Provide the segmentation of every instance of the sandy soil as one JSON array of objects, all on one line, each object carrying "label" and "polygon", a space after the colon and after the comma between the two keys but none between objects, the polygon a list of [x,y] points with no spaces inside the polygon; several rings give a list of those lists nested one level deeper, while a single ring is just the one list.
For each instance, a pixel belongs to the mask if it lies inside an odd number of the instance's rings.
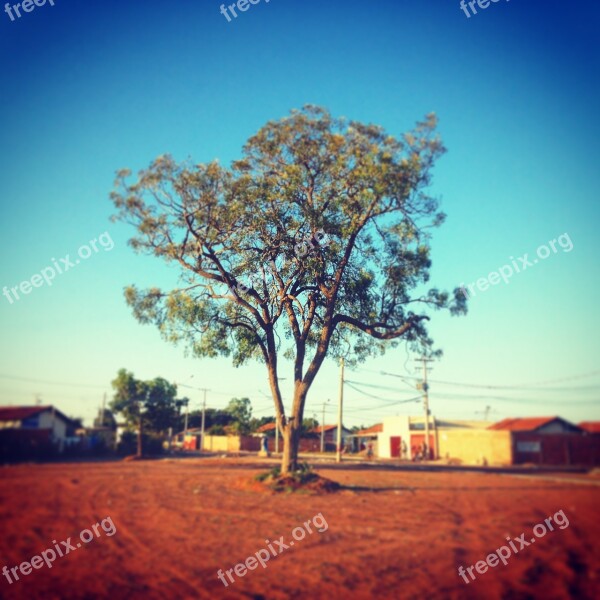
[{"label": "sandy soil", "polygon": [[[109,516],[118,530],[109,538],[101,528],[99,537],[55,561],[51,570],[44,566],[10,585],[0,576],[0,597],[10,599],[135,598],[379,598],[460,598],[521,599],[600,598],[600,486],[481,473],[393,471],[349,466],[339,469],[319,467],[319,474],[354,488],[323,495],[262,493],[240,484],[261,470],[255,459],[195,459],[130,462],[110,462],[0,467],[0,567],[13,567],[68,537],[77,543],[80,531]],[[524,531],[529,541],[533,526],[562,509],[571,523],[564,529],[556,529],[510,558],[507,566],[492,568],[467,585],[457,573],[458,566],[471,566]],[[226,570],[283,536],[286,543],[292,539],[291,531],[321,512],[329,528],[321,533],[315,531],[266,563],[225,587],[217,577],[217,569]]]}]

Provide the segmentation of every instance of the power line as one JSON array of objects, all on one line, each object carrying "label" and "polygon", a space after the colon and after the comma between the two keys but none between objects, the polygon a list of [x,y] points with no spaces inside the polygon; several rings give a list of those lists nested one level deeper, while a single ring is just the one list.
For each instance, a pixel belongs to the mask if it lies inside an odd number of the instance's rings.
[{"label": "power line", "polygon": [[[379,410],[387,408],[392,408],[398,404],[403,404],[407,402],[405,401],[403,402],[398,402],[394,403],[368,407],[357,409],[357,408],[345,410],[345,413],[360,413],[369,412],[373,410]],[[419,396],[411,400],[412,403],[422,401],[422,397]]]},{"label": "power line", "polygon": [[105,389],[110,386],[105,385],[85,384],[72,383],[60,382],[55,382],[43,380],[25,378],[21,377],[0,374],[0,378],[27,382],[34,383],[38,383],[50,385],[58,385],[70,387],[100,388]]},{"label": "power line", "polygon": [[[466,396],[462,394],[454,394],[450,392],[439,392],[435,394],[436,398],[447,399],[459,399],[483,401],[487,400],[516,401],[526,403],[528,402],[533,403],[561,403],[563,401],[531,398],[515,398],[507,396],[492,396],[488,395],[472,396]],[[368,387],[378,389],[390,390],[398,392],[406,392],[409,390],[397,390],[396,388],[346,380],[346,383],[358,385],[362,387]],[[597,402],[594,400],[580,400],[573,403],[588,403],[592,404]],[[579,388],[565,388],[565,391],[577,391]],[[357,390],[366,395],[368,395],[365,391]],[[597,388],[586,388],[583,389],[595,390]],[[532,389],[531,391],[546,391],[544,390],[536,390]],[[487,386],[472,386],[475,387],[489,387]],[[372,395],[371,397],[379,398]],[[429,381],[435,381],[430,379]]]},{"label": "power line", "polygon": [[361,382],[358,382],[346,379],[345,382],[350,383],[364,387],[368,387],[370,388],[387,390],[396,392],[405,393],[414,393],[414,387],[410,390],[399,390],[395,387],[383,386]]},{"label": "power line", "polygon": [[[594,371],[567,377],[524,384],[502,385],[486,385],[436,380],[429,380],[430,382],[439,384],[484,389],[503,389],[549,391],[553,388],[548,388],[538,387],[549,384],[582,379],[600,374],[600,370]],[[400,375],[379,370],[379,374],[386,376],[393,376],[404,380],[408,379],[415,380],[419,380],[419,378],[405,375]],[[575,388],[570,387],[568,388],[554,388],[558,391],[571,391]],[[588,385],[583,389],[589,389]],[[365,369],[357,369],[360,370],[367,370]]]},{"label": "power line", "polygon": [[[385,401],[389,399],[379,397],[368,393],[361,390],[347,380],[345,380],[345,384],[362,394],[370,397],[376,399]],[[390,406],[398,404],[408,403],[417,401],[421,399],[421,396],[416,396],[418,397],[408,399],[398,400],[394,400],[383,406]]]},{"label": "power line", "polygon": [[579,405],[598,404],[598,400],[571,400],[573,399],[563,400],[533,399],[523,398],[514,398],[502,396],[465,396],[460,394],[436,393],[435,398],[443,399],[465,401],[473,401],[480,402],[490,400],[509,402],[524,404],[559,405],[570,405],[577,404]]}]

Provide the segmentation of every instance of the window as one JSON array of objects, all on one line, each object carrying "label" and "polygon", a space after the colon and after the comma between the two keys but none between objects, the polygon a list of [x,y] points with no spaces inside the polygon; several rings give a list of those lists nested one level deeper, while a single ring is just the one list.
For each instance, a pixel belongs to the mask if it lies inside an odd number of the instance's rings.
[{"label": "window", "polygon": [[524,441],[519,441],[516,446],[517,452],[535,452],[539,453],[541,450],[541,446],[540,442]]}]

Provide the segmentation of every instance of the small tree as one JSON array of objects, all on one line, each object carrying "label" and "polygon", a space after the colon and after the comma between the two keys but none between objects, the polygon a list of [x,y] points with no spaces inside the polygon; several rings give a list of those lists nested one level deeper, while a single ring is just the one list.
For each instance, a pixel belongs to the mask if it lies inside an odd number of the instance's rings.
[{"label": "small tree", "polygon": [[129,427],[137,429],[137,454],[140,458],[143,454],[143,437],[145,429],[157,433],[161,433],[177,422],[177,401],[175,397],[177,393],[176,386],[159,377],[149,381],[137,380],[132,373],[120,368],[116,378],[112,383],[115,392],[111,405],[112,410],[123,415]]},{"label": "small tree", "polygon": [[[364,360],[406,340],[414,347],[432,347],[426,328],[427,309],[449,309],[454,315],[465,311],[465,297],[457,287],[451,295],[436,288],[425,290],[431,264],[428,230],[444,222],[436,200],[426,194],[432,166],[445,149],[435,133],[436,119],[432,114],[399,140],[377,126],[334,118],[324,109],[308,106],[279,121],[267,123],[244,147],[244,156],[229,169],[216,164],[177,164],[170,156],[161,156],[131,184],[128,170],[119,171],[112,199],[118,211],[116,217],[134,226],[138,232],[130,242],[134,248],[181,267],[182,287],[171,291],[127,289],[126,298],[140,322],[156,324],[168,341],[184,341],[198,357],[232,356],[235,367],[257,358],[265,363],[278,422],[284,441],[282,474],[296,469],[300,432],[307,395],[326,357]],[[287,417],[279,382],[279,365],[282,354],[293,361],[292,407]]]}]

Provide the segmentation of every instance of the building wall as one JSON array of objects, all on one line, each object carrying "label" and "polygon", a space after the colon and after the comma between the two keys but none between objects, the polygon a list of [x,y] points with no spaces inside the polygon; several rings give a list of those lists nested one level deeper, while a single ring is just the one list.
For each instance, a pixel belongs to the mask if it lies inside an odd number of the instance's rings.
[{"label": "building wall", "polygon": [[512,464],[511,433],[507,431],[499,431],[475,429],[454,429],[450,430],[440,429],[437,433],[438,440],[439,458],[458,461],[462,464],[475,465],[505,466]]},{"label": "building wall", "polygon": [[562,433],[577,433],[577,429],[574,427],[559,421],[556,421],[540,427],[537,431],[539,433],[547,434]]},{"label": "building wall", "polygon": [[513,432],[514,464],[523,464],[528,463],[550,465],[568,465],[591,466],[600,464],[600,436],[592,435],[564,433],[558,434],[523,432]]},{"label": "building wall", "polygon": [[64,444],[67,433],[67,425],[59,415],[53,414],[50,409],[39,414],[38,419],[38,429],[51,429],[54,441],[58,444],[60,453],[64,448]]},{"label": "building wall", "polygon": [[239,451],[239,438],[236,436],[222,436],[208,435],[204,434],[204,444],[203,449],[207,451],[218,452]]},{"label": "building wall", "polygon": [[9,460],[36,459],[43,459],[53,455],[55,447],[52,443],[50,437],[50,430],[32,429],[12,429],[4,428],[0,430],[0,461]]},{"label": "building wall", "polygon": [[391,416],[383,418],[383,431],[377,434],[377,448],[378,452],[377,456],[381,458],[392,458],[391,453],[391,437],[401,436],[401,441],[405,441],[409,448],[410,454],[410,441],[409,416]]},{"label": "building wall", "polygon": [[[424,432],[414,433],[416,432],[411,432],[410,439],[407,449],[407,453],[408,457],[418,456],[422,451],[422,447],[425,442],[426,437]],[[436,440],[435,431],[431,428],[429,435],[429,454],[430,458],[439,456]]]},{"label": "building wall", "polygon": [[224,436],[204,435],[204,450],[214,452],[228,452],[251,451],[260,451],[260,438],[249,436],[235,436],[237,435]]}]

